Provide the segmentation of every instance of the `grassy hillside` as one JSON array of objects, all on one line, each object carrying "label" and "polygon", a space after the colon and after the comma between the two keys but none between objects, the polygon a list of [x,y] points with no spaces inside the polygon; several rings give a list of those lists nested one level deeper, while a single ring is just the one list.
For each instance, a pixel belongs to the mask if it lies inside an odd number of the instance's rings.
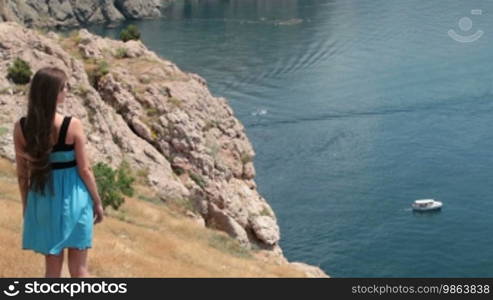
[{"label": "grassy hillside", "polygon": [[[305,277],[304,273],[288,265],[281,265],[265,257],[261,252],[244,250],[237,242],[222,232],[202,227],[183,214],[178,204],[164,204],[156,199],[143,184],[137,184],[134,198],[126,198],[125,204],[117,211],[108,209],[106,219],[94,229],[94,247],[89,252],[89,271],[95,277]],[[22,208],[14,165],[8,160],[0,158],[0,241],[0,277],[44,277],[44,256],[21,248],[22,220]],[[63,277],[69,277],[65,257]]]}]

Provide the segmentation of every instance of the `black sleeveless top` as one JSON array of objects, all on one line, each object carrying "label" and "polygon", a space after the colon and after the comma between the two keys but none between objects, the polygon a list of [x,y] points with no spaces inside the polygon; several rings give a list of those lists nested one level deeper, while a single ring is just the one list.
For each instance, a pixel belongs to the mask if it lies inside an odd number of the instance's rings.
[{"label": "black sleeveless top", "polygon": [[[52,147],[52,152],[66,151],[70,151],[74,150],[74,144],[65,144],[65,140],[69,124],[71,120],[72,116],[65,116],[61,126],[57,143]],[[69,168],[77,165],[76,160],[65,162],[55,162],[51,163],[52,169],[58,169]],[[25,138],[24,130],[26,117],[22,117],[20,120],[21,128]]]}]

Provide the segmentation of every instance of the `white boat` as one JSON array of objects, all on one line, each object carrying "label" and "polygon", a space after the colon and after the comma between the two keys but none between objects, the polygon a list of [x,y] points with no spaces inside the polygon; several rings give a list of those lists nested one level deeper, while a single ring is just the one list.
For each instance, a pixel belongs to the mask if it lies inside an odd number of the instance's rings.
[{"label": "white boat", "polygon": [[413,204],[412,205],[413,209],[419,211],[423,211],[436,210],[441,208],[443,204],[443,203],[439,201],[435,201],[434,199],[422,199],[418,200],[415,200]]}]

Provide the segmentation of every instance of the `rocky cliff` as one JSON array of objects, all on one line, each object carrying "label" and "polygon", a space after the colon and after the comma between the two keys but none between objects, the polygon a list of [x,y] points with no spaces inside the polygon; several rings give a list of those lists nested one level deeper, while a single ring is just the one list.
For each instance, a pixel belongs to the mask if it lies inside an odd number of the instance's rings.
[{"label": "rocky cliff", "polygon": [[[29,63],[34,71],[45,66],[58,66],[68,74],[70,91],[63,105],[57,109],[60,114],[75,116],[83,122],[88,141],[87,148],[93,163],[101,161],[116,168],[124,158],[135,170],[144,176],[148,183],[162,201],[177,201],[190,203],[189,216],[206,226],[224,231],[236,239],[246,248],[262,251],[269,257],[288,264],[279,246],[280,232],[275,215],[268,203],[256,189],[253,159],[255,152],[245,133],[243,125],[236,119],[227,99],[211,95],[205,79],[195,73],[183,72],[173,63],[148,50],[140,41],[123,42],[93,35],[84,29],[76,31],[65,37],[52,32],[41,34],[13,22],[0,23],[0,109],[5,113],[0,115],[0,126],[3,130],[0,136],[0,155],[15,162],[12,132],[14,122],[26,113],[27,105],[26,92],[28,87],[15,85],[6,78],[7,68],[15,58],[20,57]],[[311,274],[325,274],[317,268],[307,268]]]},{"label": "rocky cliff", "polygon": [[172,0],[69,0],[0,0],[0,21],[14,21],[25,25],[31,27],[77,26],[89,23],[113,22],[128,19],[157,18],[161,16],[161,10],[168,6]]}]

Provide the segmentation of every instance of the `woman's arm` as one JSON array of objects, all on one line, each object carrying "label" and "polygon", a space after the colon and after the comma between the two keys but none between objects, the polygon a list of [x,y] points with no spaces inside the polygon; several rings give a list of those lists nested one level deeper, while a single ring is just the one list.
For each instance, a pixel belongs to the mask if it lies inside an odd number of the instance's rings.
[{"label": "woman's arm", "polygon": [[19,188],[21,195],[23,217],[24,215],[27,201],[27,197],[29,182],[29,175],[27,155],[24,151],[24,142],[21,137],[20,126],[19,122],[16,122],[14,126],[13,138],[14,142],[16,161],[16,171],[18,180]]},{"label": "woman's arm", "polygon": [[91,167],[89,158],[86,152],[85,145],[87,140],[84,131],[83,126],[80,120],[74,117],[73,116],[72,121],[75,148],[75,152],[78,170],[80,176],[86,185],[90,193],[95,205],[102,205],[102,202],[100,198],[96,181]]},{"label": "woman's arm", "polygon": [[90,163],[89,158],[87,154],[85,149],[86,139],[82,124],[78,118],[72,118],[73,126],[75,149],[77,164],[79,174],[86,185],[91,195],[93,202],[94,220],[94,224],[102,222],[104,218],[104,211],[101,200],[99,194],[97,185]]}]

